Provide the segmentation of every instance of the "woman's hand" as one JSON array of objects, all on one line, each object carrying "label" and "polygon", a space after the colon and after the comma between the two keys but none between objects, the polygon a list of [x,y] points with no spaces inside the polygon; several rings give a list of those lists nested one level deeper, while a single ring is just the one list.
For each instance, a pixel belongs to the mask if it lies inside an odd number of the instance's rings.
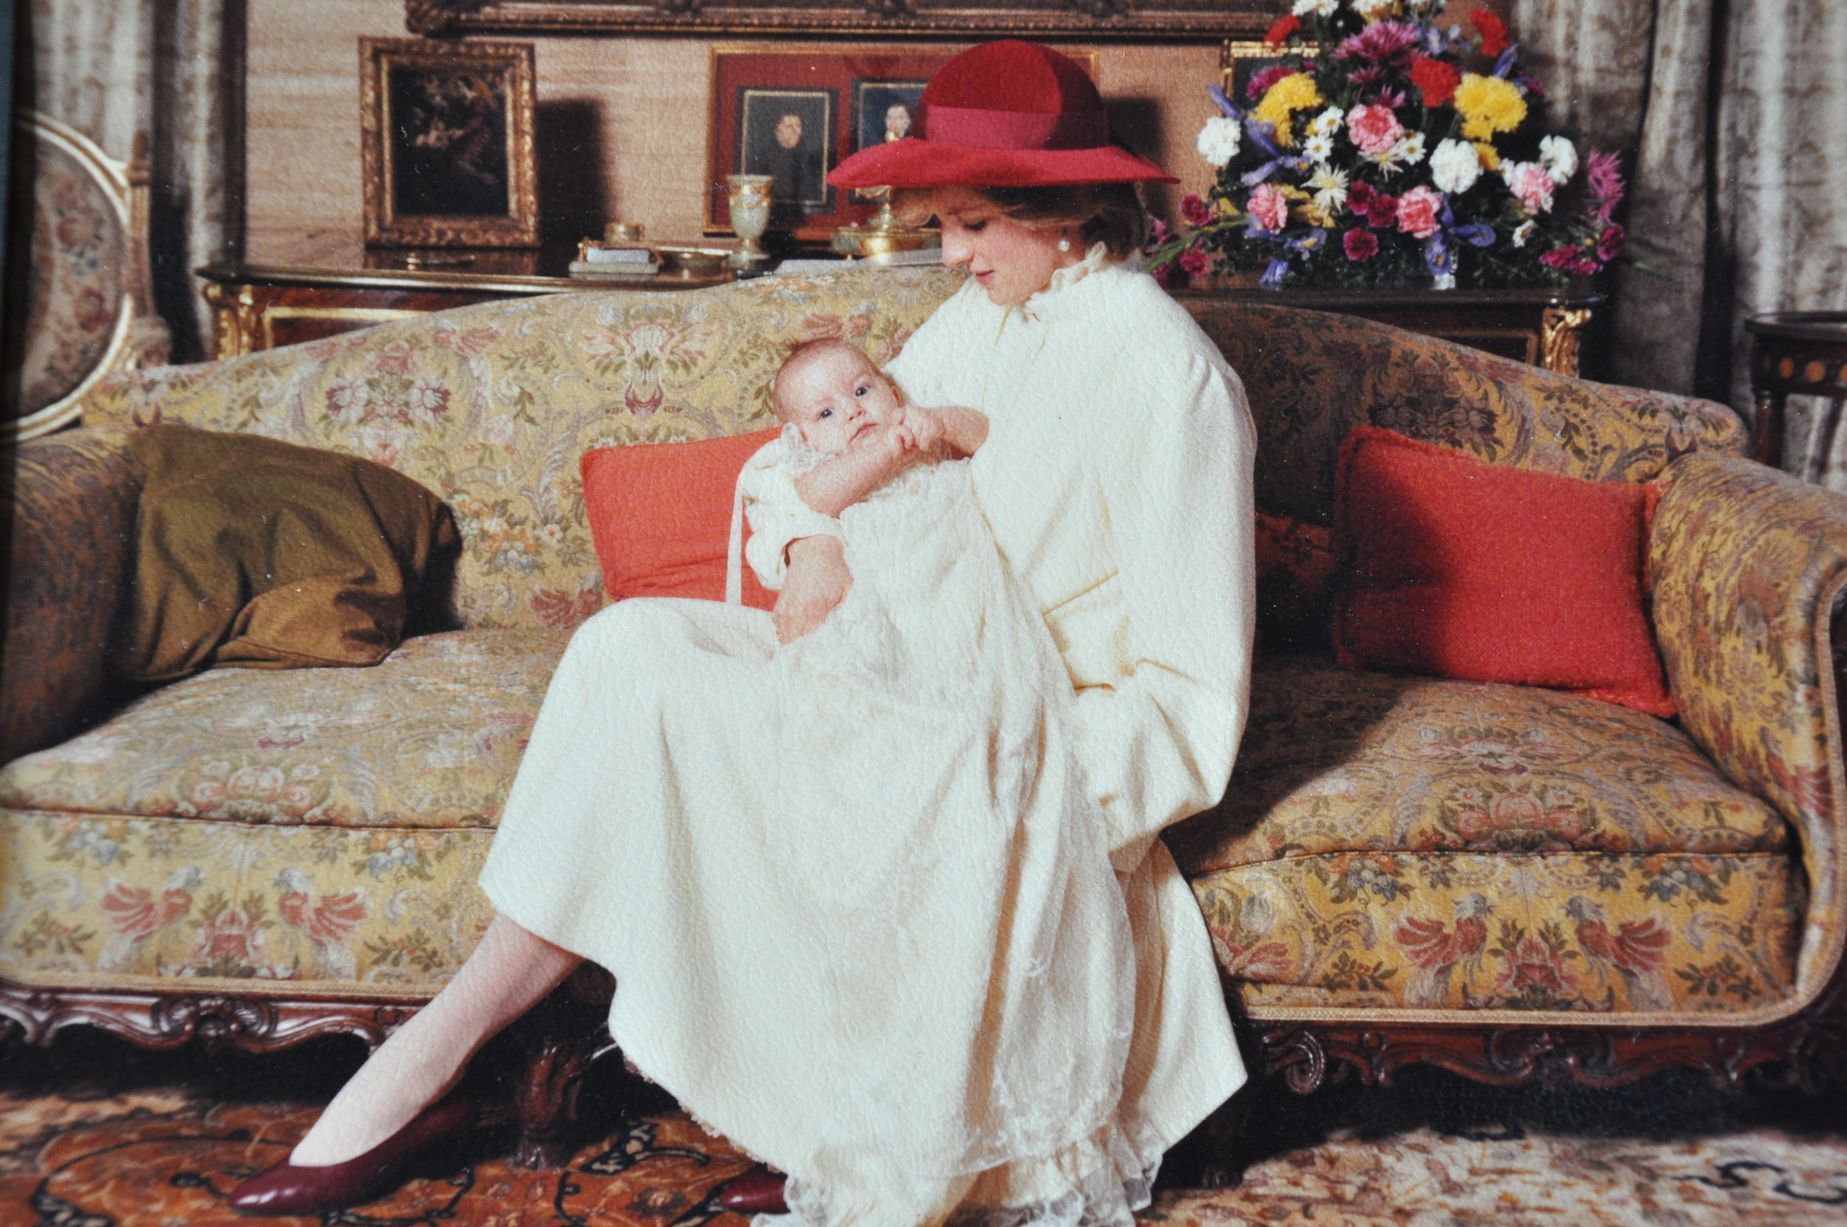
[{"label": "woman's hand", "polygon": [[816,628],[843,598],[852,581],[844,560],[843,544],[838,537],[819,535],[797,539],[787,548],[788,563],[783,586],[773,610],[773,621],[779,643],[792,642]]}]

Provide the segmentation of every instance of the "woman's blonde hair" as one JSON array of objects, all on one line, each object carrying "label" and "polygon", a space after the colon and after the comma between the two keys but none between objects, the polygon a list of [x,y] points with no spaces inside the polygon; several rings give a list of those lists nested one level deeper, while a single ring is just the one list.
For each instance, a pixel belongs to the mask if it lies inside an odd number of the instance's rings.
[{"label": "woman's blonde hair", "polygon": [[[992,204],[1004,216],[1035,229],[1076,229],[1086,250],[1095,242],[1103,242],[1112,258],[1121,258],[1141,249],[1147,237],[1147,214],[1135,183],[1109,183],[1089,185],[1038,187],[972,187],[968,189]],[[933,216],[933,189],[901,188],[892,190],[891,205],[904,226],[921,226]]]}]

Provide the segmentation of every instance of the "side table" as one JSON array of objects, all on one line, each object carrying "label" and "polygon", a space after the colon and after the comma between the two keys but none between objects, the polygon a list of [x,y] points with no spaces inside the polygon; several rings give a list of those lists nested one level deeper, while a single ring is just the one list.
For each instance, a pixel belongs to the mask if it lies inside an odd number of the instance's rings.
[{"label": "side table", "polygon": [[1265,304],[1357,316],[1477,348],[1574,377],[1579,375],[1585,340],[1603,296],[1580,287],[1473,290],[1266,290],[1254,285],[1228,284],[1176,291],[1177,298],[1211,297],[1246,304]]},{"label": "side table", "polygon": [[356,235],[341,230],[272,237],[251,247],[261,253],[238,260],[214,262],[196,270],[213,322],[213,357],[224,358],[320,338],[396,319],[508,297],[611,288],[686,289],[719,284],[731,278],[729,271],[701,274],[668,269],[656,276],[615,281],[571,277],[567,270],[576,248],[504,249],[366,249]]},{"label": "side table", "polygon": [[[1827,402],[1819,427],[1823,444],[1835,434],[1847,396],[1847,311],[1793,311],[1761,314],[1746,318],[1745,328],[1752,338],[1750,373],[1755,406],[1752,430],[1754,456],[1772,467],[1783,468],[1787,397],[1792,394],[1818,397]],[[1818,450],[1804,462],[1803,479],[1818,481],[1825,458]]]}]

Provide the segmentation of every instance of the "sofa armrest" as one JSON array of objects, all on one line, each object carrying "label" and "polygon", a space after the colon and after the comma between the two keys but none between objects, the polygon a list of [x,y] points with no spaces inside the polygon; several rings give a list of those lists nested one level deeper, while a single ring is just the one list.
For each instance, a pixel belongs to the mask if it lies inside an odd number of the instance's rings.
[{"label": "sofa armrest", "polygon": [[127,451],[131,430],[113,427],[70,430],[21,443],[13,454],[6,538],[8,549],[4,639],[0,652],[0,762],[64,738],[90,714],[112,691],[105,656],[107,638],[127,581],[137,493]]},{"label": "sofa armrest", "polygon": [[1814,486],[1742,457],[1693,452],[1673,462],[1648,544],[1655,629],[1683,727],[1737,784],[1779,808],[1799,833],[1811,895],[1798,966],[1800,997],[1819,990],[1837,966],[1847,928],[1840,896],[1847,845],[1841,716],[1834,656],[1847,586],[1847,495]]}]

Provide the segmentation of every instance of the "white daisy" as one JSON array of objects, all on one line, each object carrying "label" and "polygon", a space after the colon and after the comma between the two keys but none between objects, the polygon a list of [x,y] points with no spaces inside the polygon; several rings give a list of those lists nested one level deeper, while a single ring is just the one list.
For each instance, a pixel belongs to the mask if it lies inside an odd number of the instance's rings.
[{"label": "white daisy", "polygon": [[1302,147],[1303,155],[1317,163],[1325,163],[1331,158],[1333,151],[1333,138],[1325,134],[1316,134],[1304,141]]},{"label": "white daisy", "polygon": [[1319,211],[1330,217],[1345,207],[1348,194],[1348,176],[1346,172],[1323,165],[1306,181],[1305,186],[1313,192],[1313,203]]},{"label": "white daisy", "polygon": [[1310,15],[1328,17],[1334,14],[1338,6],[1338,0],[1295,0],[1292,12],[1297,17]]}]

